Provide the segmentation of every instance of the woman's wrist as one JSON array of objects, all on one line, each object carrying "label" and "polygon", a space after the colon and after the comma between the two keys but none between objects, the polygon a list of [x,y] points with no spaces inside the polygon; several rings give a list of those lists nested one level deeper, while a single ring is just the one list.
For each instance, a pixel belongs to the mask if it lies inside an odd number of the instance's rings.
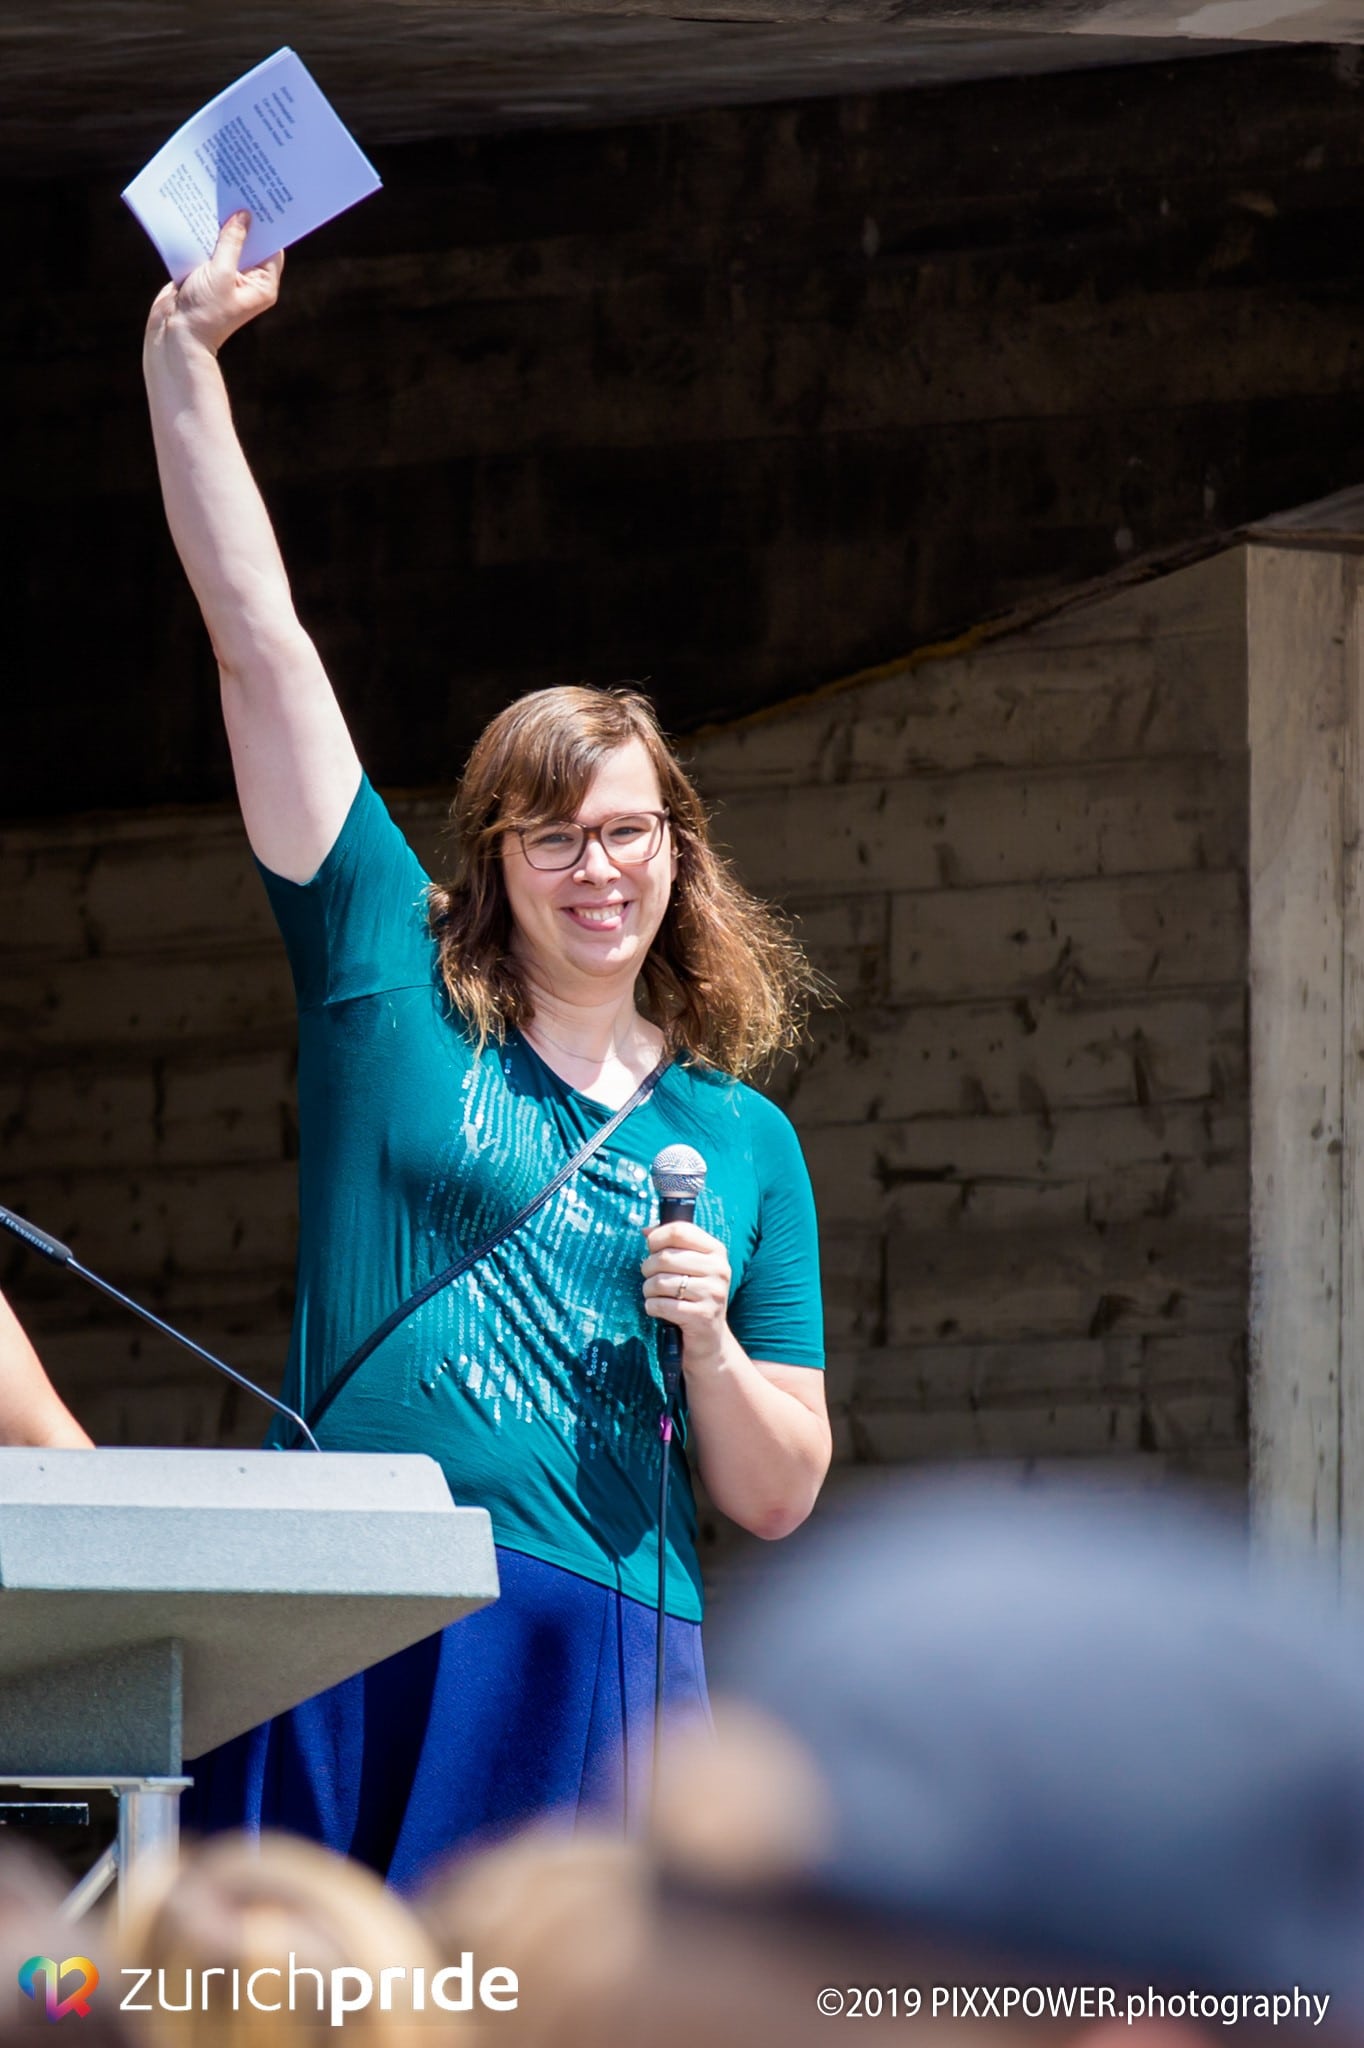
[{"label": "woman's wrist", "polygon": [[747,1356],[724,1321],[714,1333],[699,1325],[692,1325],[683,1331],[683,1374],[713,1377],[733,1370],[740,1361],[747,1362]]},{"label": "woman's wrist", "polygon": [[158,318],[149,323],[144,343],[144,361],[149,375],[155,375],[159,366],[172,373],[190,371],[211,365],[214,373],[220,375],[216,348],[201,336],[183,312],[172,306]]}]

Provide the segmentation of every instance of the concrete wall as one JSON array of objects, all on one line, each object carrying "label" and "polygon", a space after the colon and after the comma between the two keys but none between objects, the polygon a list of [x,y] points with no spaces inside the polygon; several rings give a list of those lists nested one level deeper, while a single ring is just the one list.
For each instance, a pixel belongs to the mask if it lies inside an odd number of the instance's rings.
[{"label": "concrete wall", "polygon": [[[840,1469],[936,1457],[1129,1458],[1235,1480],[1243,1476],[1247,1207],[1245,960],[1245,617],[1243,552],[1061,610],[1047,621],[700,738],[692,748],[698,779],[719,804],[718,830],[753,886],[788,903],[842,1002],[819,1019],[810,1050],[772,1083],[803,1134],[820,1202]],[[0,830],[0,1198],[74,1243],[81,1256],[250,1372],[277,1374],[287,1336],[294,1223],[293,1029],[287,971],[233,812],[204,809],[70,819]],[[261,1420],[230,1388],[26,1254],[0,1247],[0,1274],[29,1318],[59,1381],[96,1436],[112,1441],[254,1442]],[[443,807],[426,797],[396,801],[398,814],[429,853]]]},{"label": "concrete wall", "polygon": [[695,755],[707,789],[724,799],[718,825],[755,887],[783,894],[844,998],[776,1088],[800,1128],[822,1203],[831,1370],[841,1458],[861,1464],[932,1458],[1144,1457],[1147,1467],[1243,1479],[1248,1162],[1245,985],[1245,620],[1243,552],[1237,549],[1154,583],[1062,612],[1049,622],[709,738]]}]

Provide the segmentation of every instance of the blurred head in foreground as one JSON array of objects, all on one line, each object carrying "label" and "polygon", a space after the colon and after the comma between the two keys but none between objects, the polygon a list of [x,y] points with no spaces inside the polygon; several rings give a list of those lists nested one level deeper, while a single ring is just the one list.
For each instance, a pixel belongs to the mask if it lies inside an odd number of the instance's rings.
[{"label": "blurred head in foreground", "polygon": [[579,1827],[572,1832],[545,1823],[460,1861],[419,1900],[419,1908],[442,1954],[470,1952],[481,1961],[507,1966],[517,1973],[518,1995],[515,2012],[479,2017],[488,2042],[512,2048],[613,2048],[635,2039],[631,2014],[645,2001],[658,1929],[654,1926],[652,1868],[643,1842]]},{"label": "blurred head in foreground", "polygon": [[[412,2015],[406,1994],[416,1968],[429,1984],[441,1966],[414,1914],[368,1870],[301,1839],[267,1836],[219,1835],[191,1849],[175,1868],[163,1867],[143,1883],[119,1937],[121,1961],[149,1973],[142,1985],[123,1980],[136,2004],[132,2027],[145,2048],[281,2048],[300,2040],[341,2040],[363,2048],[427,2036],[438,2026],[444,2038],[463,2039],[458,2022],[445,2012]],[[403,1970],[391,1986],[385,2011],[381,1972]]]},{"label": "blurred head in foreground", "polygon": [[[848,2020],[904,2030],[927,2021],[996,2038],[1007,2019],[1037,2044],[1112,2027],[1115,2041],[1145,2032],[1364,2040],[1364,1657],[1360,1630],[1331,1609],[1316,1583],[1263,1583],[1241,1537],[1195,1509],[1164,1500],[1042,1496],[965,1483],[906,1490],[807,1544],[737,1619],[723,1666],[748,1711],[715,1746],[673,1758],[660,1815],[658,1933],[646,1966],[620,1995],[614,2038],[645,2044],[830,2041]],[[1090,1986],[1089,2003],[1047,1996]]]},{"label": "blurred head in foreground", "polygon": [[[66,1922],[59,1911],[68,1885],[60,1868],[19,1841],[0,1838],[0,1967],[8,1978],[8,1990],[0,1998],[0,2042],[34,2041],[54,2017],[79,2017],[79,2038],[94,2048],[127,2048],[127,2033],[119,2018],[117,1990],[109,1979],[110,1963],[97,1931],[87,1921]],[[66,2011],[50,2010],[65,2002]]]}]

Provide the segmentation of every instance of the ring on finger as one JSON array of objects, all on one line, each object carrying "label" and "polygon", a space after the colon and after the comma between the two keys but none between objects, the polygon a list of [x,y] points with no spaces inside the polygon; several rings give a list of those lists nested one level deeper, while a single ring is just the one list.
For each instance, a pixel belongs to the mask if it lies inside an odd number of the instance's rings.
[{"label": "ring on finger", "polygon": [[676,1298],[680,1300],[685,1298],[688,1281],[688,1276],[682,1276],[679,1280]]}]

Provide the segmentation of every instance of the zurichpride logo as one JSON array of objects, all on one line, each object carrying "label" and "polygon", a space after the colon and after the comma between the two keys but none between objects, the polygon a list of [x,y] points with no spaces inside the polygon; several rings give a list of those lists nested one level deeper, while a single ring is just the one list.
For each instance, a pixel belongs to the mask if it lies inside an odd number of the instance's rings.
[{"label": "zurichpride logo", "polygon": [[[19,1986],[25,1994],[36,2002],[42,1996],[47,2020],[57,2021],[73,2013],[80,2017],[88,2016],[90,2009],[89,1998],[99,1984],[99,1970],[89,1958],[81,1956],[69,1957],[59,1962],[49,1957],[35,1956],[23,1962],[17,1973]],[[62,1982],[70,1975],[77,1977],[75,1987],[62,1995]]]}]

